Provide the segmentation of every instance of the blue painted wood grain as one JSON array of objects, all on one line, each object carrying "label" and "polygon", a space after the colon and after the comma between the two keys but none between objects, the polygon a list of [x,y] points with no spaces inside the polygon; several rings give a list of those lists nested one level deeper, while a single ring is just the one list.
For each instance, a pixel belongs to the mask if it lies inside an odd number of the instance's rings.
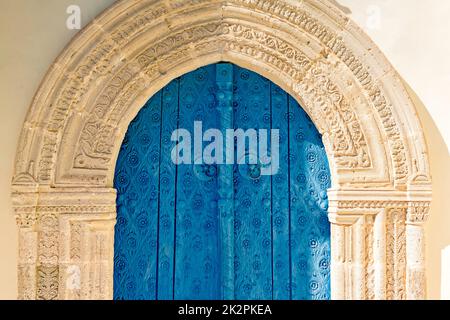
[{"label": "blue painted wood grain", "polygon": [[[219,280],[218,226],[217,207],[217,168],[212,165],[178,165],[176,214],[177,226],[176,230],[175,289],[175,299],[220,299]],[[218,127],[218,117],[216,113],[215,82],[215,66],[211,65],[199,69],[180,78],[180,97],[179,104],[181,109],[179,120],[179,127],[194,133],[194,121],[202,122],[203,130]]]},{"label": "blue painted wood grain", "polygon": [[[158,299],[162,300],[183,299],[329,299],[330,228],[327,218],[328,202],[326,192],[330,185],[330,175],[327,157],[319,133],[308,116],[298,103],[278,86],[258,74],[229,63],[221,63],[203,67],[174,80],[150,99],[130,125],[117,160],[114,186],[118,190],[115,238],[114,299]],[[225,129],[280,129],[280,170],[274,176],[260,176],[261,165],[174,165],[171,160],[171,151],[175,144],[170,137],[176,128],[185,128],[193,134],[194,121],[203,121],[203,130],[219,128],[225,137]]]},{"label": "blue painted wood grain", "polygon": [[[234,166],[230,165],[220,166],[220,173],[218,177],[218,190],[217,188],[218,200],[219,237],[220,269],[220,297],[225,300],[231,300],[235,298],[235,272],[234,268],[235,258],[234,226],[235,222],[234,207]],[[233,105],[233,73],[234,66],[231,64],[216,64],[216,71],[217,97],[217,103],[216,107],[219,119],[219,127],[223,133],[230,128],[234,128]],[[223,158],[226,162],[227,153],[225,149],[223,151]]]},{"label": "blue painted wood grain", "polygon": [[273,299],[278,300],[290,300],[290,261],[289,238],[289,178],[288,139],[288,95],[278,86],[271,84],[272,127],[280,130],[280,168],[278,174],[272,177],[272,223],[273,259],[272,263],[273,267]]}]

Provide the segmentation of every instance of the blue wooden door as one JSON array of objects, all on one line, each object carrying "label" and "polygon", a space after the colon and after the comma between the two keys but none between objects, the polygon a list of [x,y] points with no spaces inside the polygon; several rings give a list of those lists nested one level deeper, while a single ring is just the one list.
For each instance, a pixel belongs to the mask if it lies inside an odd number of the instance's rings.
[{"label": "blue wooden door", "polygon": [[[326,192],[330,185],[329,168],[321,137],[312,122],[296,101],[279,87],[258,74],[229,63],[221,63],[204,67],[177,78],[150,99],[130,125],[122,146],[117,163],[114,185],[118,192],[115,237],[114,299],[156,299],[160,300],[185,299],[273,299],[290,300],[329,299],[330,230],[327,215],[328,202]],[[262,175],[264,163],[250,164],[204,164],[196,161],[196,147],[192,144],[192,164],[175,164],[171,156],[174,149],[177,156],[187,156],[178,150],[172,136],[175,130],[182,128],[194,136],[201,120],[203,131],[213,128],[223,132],[229,129],[279,130],[279,169],[272,175]]]}]

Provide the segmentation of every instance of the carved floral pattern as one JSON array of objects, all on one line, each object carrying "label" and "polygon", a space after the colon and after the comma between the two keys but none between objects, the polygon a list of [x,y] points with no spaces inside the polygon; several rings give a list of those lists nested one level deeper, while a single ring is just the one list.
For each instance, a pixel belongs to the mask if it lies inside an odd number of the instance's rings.
[{"label": "carved floral pattern", "polygon": [[386,293],[388,299],[399,300],[405,299],[406,294],[405,290],[406,258],[406,236],[405,232],[406,226],[406,209],[389,209],[387,216],[387,246],[386,250],[387,258],[386,256],[387,274],[387,288]]},{"label": "carved floral pattern", "polygon": [[[306,0],[301,2],[266,0],[202,0],[134,1],[122,0],[82,32],[53,65],[35,97],[21,135],[13,183],[15,190],[13,197],[17,223],[25,235],[20,239],[21,260],[19,266],[19,297],[26,299],[49,299],[67,297],[61,283],[66,275],[59,267],[63,262],[67,239],[72,242],[71,256],[77,261],[79,255],[89,257],[95,245],[102,256],[111,250],[112,240],[96,234],[95,227],[80,238],[74,225],[70,237],[60,237],[61,227],[59,220],[61,215],[84,215],[82,219],[88,226],[98,219],[108,226],[114,218],[115,204],[109,197],[79,190],[79,201],[41,200],[45,188],[62,187],[65,191],[92,186],[102,189],[112,186],[114,162],[130,120],[148,94],[156,92],[172,79],[203,64],[226,60],[266,75],[300,102],[322,134],[329,157],[334,189],[349,187],[367,192],[361,199],[336,199],[330,215],[340,227],[356,221],[354,217],[390,208],[403,213],[387,216],[386,247],[393,250],[387,261],[372,261],[387,268],[388,297],[423,298],[426,288],[422,245],[411,246],[418,239],[423,243],[423,224],[428,217],[431,184],[426,146],[414,108],[398,76],[372,43],[341,13],[325,0]],[[82,267],[81,298],[113,296],[107,282],[113,278],[105,262]],[[364,256],[366,289],[371,286],[372,251],[365,250]],[[377,189],[401,192],[401,199],[377,198],[373,192]],[[343,249],[351,243],[351,237],[339,234],[336,248]],[[335,298],[352,297],[346,288],[339,284]],[[365,226],[365,247],[370,248],[371,236],[371,223]],[[54,189],[60,199],[66,199],[63,191]],[[412,240],[402,245],[404,232]],[[417,177],[421,177],[419,191],[415,191]],[[335,262],[337,272],[341,272],[338,255]],[[100,275],[97,268],[101,265],[107,273]],[[418,264],[411,265],[415,255],[419,255]],[[406,258],[406,280],[402,280],[405,263]],[[107,203],[98,203],[96,199],[108,199]],[[365,297],[372,297],[372,292],[366,291]],[[34,200],[26,198],[30,193]]]}]

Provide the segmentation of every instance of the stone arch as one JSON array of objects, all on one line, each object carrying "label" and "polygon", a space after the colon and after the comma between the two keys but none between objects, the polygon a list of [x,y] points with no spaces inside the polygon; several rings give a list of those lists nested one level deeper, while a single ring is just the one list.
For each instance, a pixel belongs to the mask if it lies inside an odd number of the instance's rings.
[{"label": "stone arch", "polygon": [[431,196],[431,183],[426,145],[416,111],[397,73],[367,36],[328,0],[293,1],[233,0],[146,1],[122,0],[100,15],[75,38],[54,63],[39,88],[26,119],[18,147],[13,185],[13,201],[19,228],[19,294],[21,298],[112,298],[113,228],[115,221],[115,191],[112,186],[116,158],[128,125],[148,98],[174,78],[201,66],[221,61],[231,62],[261,74],[280,86],[300,102],[322,134],[331,166],[333,185],[329,192],[329,215],[332,226],[332,297],[339,299],[417,299],[426,297],[423,225],[427,217]]}]

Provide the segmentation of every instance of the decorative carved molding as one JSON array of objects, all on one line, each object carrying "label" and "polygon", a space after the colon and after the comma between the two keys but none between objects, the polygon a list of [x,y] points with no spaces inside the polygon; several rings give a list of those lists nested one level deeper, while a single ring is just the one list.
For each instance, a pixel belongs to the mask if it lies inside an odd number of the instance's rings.
[{"label": "decorative carved molding", "polygon": [[423,224],[427,219],[431,197],[431,183],[426,145],[414,107],[398,75],[372,42],[341,12],[326,0],[282,1],[266,0],[190,0],[144,1],[122,0],[100,16],[73,41],[52,66],[35,97],[23,128],[17,153],[13,187],[13,203],[19,230],[19,297],[23,299],[112,299],[113,255],[113,229],[115,221],[115,192],[111,189],[117,155],[128,125],[147,99],[174,78],[203,65],[224,60],[235,63],[259,73],[278,84],[300,102],[323,135],[333,177],[333,189],[329,194],[329,214],[332,225],[332,294],[334,298],[373,299],[396,298],[420,298],[425,296],[424,249]]},{"label": "decorative carved molding", "polygon": [[[112,284],[104,283],[100,292],[93,288],[89,278],[84,278],[81,270],[84,266],[89,266],[89,274],[98,272],[99,267],[105,272],[112,269],[113,230],[115,222],[115,191],[111,189],[84,189],[64,188],[60,189],[46,188],[39,191],[16,188],[13,199],[16,206],[16,216],[19,228],[19,259],[18,263],[19,279],[19,299],[40,299],[47,300],[67,298],[82,298],[81,285],[86,282],[90,289],[87,298],[102,298],[106,299],[112,297]],[[28,206],[20,207],[20,199],[28,199]],[[91,246],[96,243],[100,245],[93,252]],[[30,204],[30,199],[34,199],[34,205]]]},{"label": "decorative carved molding", "polygon": [[374,227],[375,217],[372,215],[367,215],[364,222],[365,230],[365,244],[364,242],[366,252],[364,257],[365,281],[365,299],[369,300],[373,300],[376,298],[375,291],[376,286],[375,285],[375,273],[376,265],[375,267],[374,244],[374,231],[375,233]]},{"label": "decorative carved molding", "polygon": [[430,206],[430,202],[425,202],[421,201],[419,202],[411,202],[408,204],[407,221],[408,223],[413,224],[422,224],[426,222],[428,218],[429,214]]},{"label": "decorative carved molding", "polygon": [[403,208],[396,208],[387,210],[387,222],[386,226],[387,230],[387,244],[386,253],[387,287],[386,291],[387,299],[396,300],[402,300],[406,298],[405,286],[406,264],[406,237],[405,233],[406,225],[406,210]]},{"label": "decorative carved molding", "polygon": [[35,225],[37,217],[36,216],[36,208],[34,207],[16,207],[15,210],[16,224],[21,228],[31,228]]},{"label": "decorative carved molding", "polygon": [[[374,49],[362,59],[357,53],[365,46],[375,48],[366,37],[344,37],[341,28],[332,29],[332,22],[340,26],[348,26],[348,33],[353,36],[356,29],[351,29],[349,20],[331,6],[319,0],[309,0],[300,5],[286,1],[211,1],[204,2],[169,2],[139,3],[123,1],[116,7],[128,8],[132,14],[109,12],[110,19],[99,17],[97,26],[106,20],[101,33],[93,27],[83,31],[83,35],[99,34],[89,42],[75,41],[55,64],[54,75],[49,76],[33,104],[33,110],[39,110],[39,106],[46,99],[54,105],[53,112],[31,113],[27,123],[47,123],[38,130],[26,130],[22,135],[21,150],[34,149],[31,159],[23,150],[18,153],[15,183],[28,183],[36,181],[45,184],[63,179],[75,183],[103,184],[111,179],[114,159],[120,144],[120,138],[126,130],[128,122],[120,121],[128,112],[135,113],[139,105],[135,104],[136,98],[154,86],[153,92],[167,82],[163,74],[179,74],[178,69],[186,69],[183,63],[203,57],[217,56],[214,60],[234,60],[239,63],[259,62],[251,65],[255,71],[268,72],[285,89],[299,99],[327,139],[331,165],[335,171],[351,170],[352,174],[335,180],[344,184],[360,181],[370,171],[388,170],[383,173],[385,183],[404,185],[416,169],[427,176],[426,150],[415,157],[405,141],[410,137],[402,134],[412,130],[398,126],[411,123],[420,128],[417,120],[398,122],[398,116],[413,117],[404,110],[412,107],[393,70]],[[381,147],[389,157],[393,171],[383,164],[386,159],[372,160]],[[380,132],[382,144],[377,146],[367,140],[367,132]],[[381,81],[371,65],[385,65],[386,73]],[[394,82],[401,88],[395,92],[383,90],[383,85]],[[357,105],[366,105],[364,113],[355,109],[355,92],[359,92]],[[393,101],[402,101],[402,110],[393,111]],[[64,69],[65,81],[52,85],[61,77],[56,75]],[[74,141],[61,148],[60,141]],[[369,122],[366,114],[374,114]],[[68,52],[74,52],[73,57],[69,58]],[[72,159],[60,160],[67,155]]]}]

